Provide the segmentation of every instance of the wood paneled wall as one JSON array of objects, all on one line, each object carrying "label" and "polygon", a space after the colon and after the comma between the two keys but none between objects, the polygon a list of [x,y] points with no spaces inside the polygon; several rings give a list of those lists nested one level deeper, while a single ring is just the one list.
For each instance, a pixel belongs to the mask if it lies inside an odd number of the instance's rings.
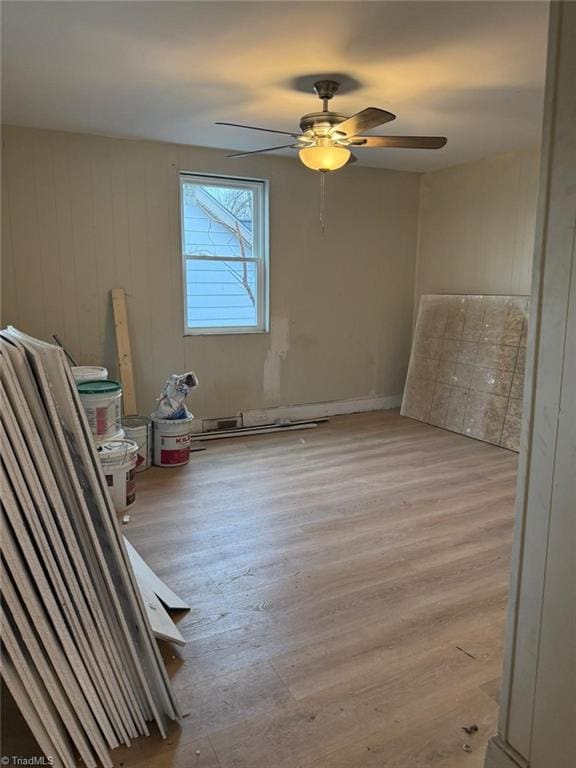
[{"label": "wood paneled wall", "polygon": [[[3,320],[43,339],[57,333],[81,364],[104,364],[115,373],[115,348],[109,291],[115,286],[127,289],[139,409],[148,412],[165,378],[173,372],[195,369],[202,381],[189,407],[203,417],[227,416],[249,408],[401,394],[410,347],[419,188],[419,175],[354,167],[330,177],[327,184],[328,229],[323,236],[318,220],[319,177],[293,159],[272,157],[226,160],[225,152],[201,148],[13,127],[3,128]],[[271,179],[271,333],[265,335],[184,337],[178,187],[178,170],[206,172]]]},{"label": "wood paneled wall", "polygon": [[418,255],[416,277],[416,309],[420,295],[431,293],[451,293],[525,295],[530,294],[539,170],[539,150],[535,149],[493,156],[477,161],[422,175]]}]

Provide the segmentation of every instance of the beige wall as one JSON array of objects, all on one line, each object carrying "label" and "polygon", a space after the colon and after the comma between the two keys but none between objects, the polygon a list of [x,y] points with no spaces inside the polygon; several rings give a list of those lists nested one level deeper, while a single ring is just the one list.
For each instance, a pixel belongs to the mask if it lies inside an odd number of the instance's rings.
[{"label": "beige wall", "polygon": [[[109,294],[111,287],[124,287],[128,293],[139,410],[148,411],[166,375],[194,368],[202,383],[190,405],[199,416],[210,417],[232,415],[243,409],[399,394],[402,390],[410,343],[419,192],[419,175],[358,167],[348,169],[327,179],[328,231],[322,236],[318,219],[319,178],[292,159],[269,156],[232,161],[221,151],[167,144],[9,127],[3,130],[3,321],[44,339],[57,332],[79,363],[105,364],[114,372],[115,349]],[[271,333],[265,335],[184,337],[178,202],[178,173],[179,169],[269,178],[271,182]]]},{"label": "beige wall", "polygon": [[416,287],[416,309],[420,294],[432,293],[529,294],[530,288],[538,183],[539,151],[535,149],[495,156],[422,175],[421,200]]}]

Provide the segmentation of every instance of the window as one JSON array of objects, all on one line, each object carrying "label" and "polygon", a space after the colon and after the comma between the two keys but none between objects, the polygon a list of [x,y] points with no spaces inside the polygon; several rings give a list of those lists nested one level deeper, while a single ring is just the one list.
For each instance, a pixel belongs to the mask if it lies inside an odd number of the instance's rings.
[{"label": "window", "polygon": [[268,219],[267,182],[263,181],[183,173],[181,177],[181,224],[184,280],[185,334],[245,333],[264,332],[268,327]]}]

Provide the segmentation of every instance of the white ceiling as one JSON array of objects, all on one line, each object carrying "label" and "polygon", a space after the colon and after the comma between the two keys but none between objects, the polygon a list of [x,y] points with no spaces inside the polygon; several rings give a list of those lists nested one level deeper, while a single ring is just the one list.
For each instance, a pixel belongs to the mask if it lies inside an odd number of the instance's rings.
[{"label": "white ceiling", "polygon": [[416,171],[440,168],[491,154],[530,146],[539,142],[546,51],[547,3],[534,2],[217,2],[2,2],[2,106],[4,123],[161,140],[241,150],[283,144],[282,137],[212,125],[217,119],[295,131],[300,116],[321,107],[315,96],[300,90],[308,75],[346,74],[349,90],[331,103],[336,110],[349,115],[369,105],[394,111],[398,119],[377,131],[383,134],[447,135],[449,144],[442,150],[358,150],[364,165]]}]

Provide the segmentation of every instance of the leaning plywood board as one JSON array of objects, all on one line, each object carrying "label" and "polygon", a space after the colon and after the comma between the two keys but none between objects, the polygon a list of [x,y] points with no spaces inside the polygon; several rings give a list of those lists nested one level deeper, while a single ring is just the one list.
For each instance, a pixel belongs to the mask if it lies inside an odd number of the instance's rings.
[{"label": "leaning plywood board", "polygon": [[[119,556],[123,559],[126,574],[128,578],[126,584],[133,595],[142,595],[125,549],[117,522],[115,512],[101,468],[99,459],[94,450],[89,430],[71,373],[65,367],[68,377],[69,388],[68,393],[75,396],[74,411],[79,420],[84,442],[80,441],[80,446],[91,445],[92,453],[85,456],[85,465],[90,475],[92,486],[96,492],[99,488],[101,502],[107,507],[108,515],[103,517],[103,521],[109,524],[107,535],[115,542]],[[157,712],[156,717],[160,730],[164,733],[164,723],[160,724],[159,717],[167,715],[171,720],[178,716],[178,705],[172,694],[171,688],[157,645],[150,642],[150,629],[157,636],[152,627],[149,603],[141,599],[137,602],[141,609],[141,618],[146,626],[141,626],[142,632],[141,639],[156,663],[149,664],[148,669],[155,678],[156,692],[150,703],[163,700],[164,709]],[[185,644],[178,630],[173,631],[174,642]],[[159,620],[154,613],[155,621]],[[153,680],[148,677],[149,683]],[[111,520],[114,524],[110,525]]]},{"label": "leaning plywood board", "polygon": [[24,685],[10,658],[3,653],[1,663],[1,674],[13,698],[29,727],[38,745],[46,757],[52,757],[54,768],[75,768],[75,762],[63,762],[58,755],[49,731],[53,733],[51,720],[41,718],[33,702],[38,694],[33,690]]},{"label": "leaning plywood board", "polygon": [[62,723],[79,754],[87,765],[94,764],[94,757],[84,727],[75,711],[75,692],[66,688],[62,681],[62,676],[58,659],[46,655],[38,634],[38,627],[32,624],[19,596],[10,574],[0,560],[0,570],[4,602],[21,639],[22,646],[29,655],[33,665],[32,674],[37,675],[45,687],[60,716]]},{"label": "leaning plywood board", "polygon": [[77,392],[75,382],[68,366],[62,364],[62,359],[59,367],[67,377],[68,383],[66,407],[71,409],[69,416],[72,424],[79,423],[78,444],[83,451],[84,465],[89,476],[91,485],[102,509],[107,513],[102,515],[101,520],[106,528],[105,532],[108,542],[113,544],[116,556],[113,563],[120,565],[119,573],[124,577],[127,591],[133,599],[127,602],[129,606],[136,605],[141,609],[137,616],[139,633],[132,632],[139,645],[147,653],[141,660],[146,663],[148,685],[152,687],[154,693],[148,702],[155,707],[155,702],[162,702],[162,707],[155,715],[161,733],[165,734],[165,718],[176,719],[180,716],[179,706],[175,697],[157,644],[153,642],[148,613],[141,599],[135,599],[140,593],[136,579],[124,546],[113,503],[110,496],[99,458],[94,447],[89,426]]},{"label": "leaning plywood board", "polygon": [[[44,493],[28,448],[19,431],[7,397],[2,386],[0,392],[1,415],[0,432],[4,449],[3,460],[6,464],[12,486],[26,513],[26,521],[30,527],[31,541],[36,548],[83,659],[104,707],[109,714],[117,735],[125,743],[130,743],[124,724],[128,714],[111,668],[108,663],[83,597],[59,533],[51,517],[48,500]],[[6,424],[7,433],[3,432]]]},{"label": "leaning plywood board", "polygon": [[[126,743],[129,741],[117,710],[116,703],[109,689],[111,680],[104,680],[101,668],[95,656],[93,648],[79,618],[78,607],[59,568],[51,546],[38,517],[37,509],[42,503],[38,495],[33,499],[29,491],[10,442],[7,438],[3,422],[0,426],[0,437],[3,448],[3,462],[6,466],[10,479],[0,470],[0,477],[3,489],[7,491],[9,485],[14,493],[10,503],[6,503],[6,511],[15,532],[18,541],[33,576],[41,564],[44,568],[41,572],[42,579],[40,583],[35,579],[37,587],[41,590],[50,590],[50,598],[61,611],[61,618],[68,629],[67,637],[73,645],[74,651],[78,650],[81,665],[91,683],[100,703],[110,718],[110,724],[118,737]],[[34,476],[34,466],[29,464],[27,473],[28,483]],[[6,419],[8,413],[5,409],[1,418]],[[18,458],[25,463],[25,455]]]},{"label": "leaning plywood board", "polygon": [[[2,606],[0,610],[0,624],[2,628],[2,639],[8,656],[21,678],[27,689],[32,695],[35,708],[42,721],[50,725],[50,737],[55,747],[55,754],[59,754],[68,765],[74,766],[75,761],[72,755],[68,735],[60,720],[55,706],[50,698],[42,681],[35,668],[32,660],[26,649],[22,648],[18,640],[19,633],[13,624],[7,612]],[[89,761],[93,759],[89,751],[85,751]]]},{"label": "leaning plywood board", "polygon": [[167,608],[174,610],[189,610],[190,606],[186,603],[162,581],[152,569],[148,565],[126,538],[122,537],[135,575],[140,588],[145,582],[149,587],[158,597]]},{"label": "leaning plywood board", "polygon": [[[91,546],[95,544],[99,545],[87,507],[85,493],[86,486],[82,478],[76,474],[80,467],[74,455],[69,453],[69,435],[65,434],[60,423],[57,410],[52,398],[52,389],[51,384],[46,377],[40,365],[37,370],[39,376],[38,383],[42,385],[45,401],[52,416],[50,420],[57,440],[56,454],[53,458],[53,466],[63,460],[74,492],[73,498],[69,500],[70,509],[75,511],[69,517],[82,535],[84,524],[89,535],[84,541],[84,553],[89,559],[92,555]],[[103,577],[106,573],[105,569],[98,565],[98,560],[94,554],[94,559],[91,563],[89,569],[90,573],[97,583],[97,590],[101,596],[101,602],[105,607],[107,602],[112,602],[117,599],[116,590],[111,579],[107,584],[103,581]],[[108,609],[108,623],[113,632],[117,632],[121,624],[121,618]],[[145,724],[141,732],[147,733]],[[117,638],[117,646],[121,639]],[[142,725],[145,720],[141,719]]]},{"label": "leaning plywood board", "polygon": [[[157,598],[153,592],[143,601],[122,540],[122,536],[73,378],[60,349],[10,329],[0,332],[1,382],[0,436],[4,446],[1,482],[5,491],[2,518],[5,534],[1,543],[6,571],[2,580],[4,604],[22,645],[19,666],[24,665],[31,686],[37,673],[60,725],[67,733],[87,764],[111,765],[107,748],[148,731],[146,720],[155,719],[162,735],[168,718],[178,718],[177,705],[150,624],[147,609]],[[22,700],[29,718],[35,714]],[[11,648],[17,657],[20,646]]]},{"label": "leaning plywood board", "polygon": [[421,299],[401,411],[403,415],[471,437],[517,451],[519,447],[520,422],[522,407],[529,297],[521,296],[423,295]]},{"label": "leaning plywood board", "polygon": [[[102,764],[111,768],[112,764],[108,756],[107,747],[91,710],[95,705],[95,699],[88,686],[81,688],[66,653],[70,647],[63,648],[60,644],[58,635],[54,630],[48,613],[40,597],[36,591],[25,562],[20,553],[9,525],[3,521],[2,551],[9,571],[17,588],[18,602],[27,605],[31,623],[40,629],[39,634],[44,654],[50,658],[62,686],[66,692],[75,712],[77,712],[86,733],[94,750]],[[12,604],[8,599],[8,607],[13,615],[17,616],[18,604]],[[26,633],[26,626],[18,625],[19,632],[25,639]]]},{"label": "leaning plywood board", "polygon": [[118,360],[121,383],[122,383],[123,407],[125,415],[137,415],[137,410],[133,374],[131,350],[125,292],[122,288],[112,289],[112,298],[114,319],[116,334]]},{"label": "leaning plywood board", "polygon": [[[103,763],[108,763],[106,742],[109,748],[117,747],[118,743],[83,661],[75,646],[55,599],[41,572],[41,565],[26,540],[21,552],[16,542],[24,539],[25,533],[20,526],[12,529],[12,520],[8,523],[4,514],[2,514],[2,553],[22,599],[28,609],[35,626],[43,629],[39,633],[45,652],[51,659],[59,660],[62,684],[74,699],[74,706],[82,720],[85,731],[90,737],[94,749]],[[3,487],[7,507],[14,511],[15,504],[9,489]],[[30,565],[32,573],[28,570]]]},{"label": "leaning plywood board", "polygon": [[51,422],[59,437],[60,447],[65,458],[74,465],[75,470],[82,478],[82,486],[77,487],[77,500],[81,507],[86,507],[92,522],[93,543],[104,577],[108,582],[108,594],[113,601],[122,627],[126,616],[131,616],[131,631],[125,626],[125,638],[131,649],[131,660],[140,679],[145,697],[144,703],[152,712],[162,734],[165,734],[165,718],[178,718],[177,705],[156,644],[151,641],[152,633],[138,590],[121,541],[121,536],[96,451],[90,439],[90,431],[76,389],[74,381],[60,349],[27,336],[13,329],[8,329],[9,338],[24,346],[47,404]]},{"label": "leaning plywood board", "polygon": [[[71,507],[76,509],[76,514],[70,519],[78,526],[79,534],[84,536],[83,550],[90,563],[89,570],[96,583],[96,588],[107,615],[107,621],[115,636],[115,642],[123,656],[122,660],[146,719],[150,718],[149,697],[140,665],[140,658],[145,655],[143,649],[136,650],[134,645],[135,637],[131,635],[121,603],[130,614],[129,598],[124,593],[122,602],[120,596],[122,580],[116,567],[111,571],[106,567],[112,560],[105,557],[104,552],[109,546],[109,541],[103,538],[101,531],[100,509],[85,473],[85,466],[77,451],[85,447],[69,414],[70,409],[62,395],[62,376],[66,380],[67,365],[58,365],[58,359],[54,370],[45,369],[45,363],[39,350],[58,350],[56,348],[9,329],[5,334],[10,341],[25,350],[56,440],[55,455],[51,460],[54,466],[59,460],[63,461],[72,490]],[[60,400],[55,401],[56,391],[60,391]],[[88,444],[93,451],[92,440]],[[148,733],[145,724],[143,732]],[[113,566],[119,565],[112,561]]]},{"label": "leaning plywood board", "polygon": [[[66,581],[72,592],[73,605],[77,607],[80,619],[85,626],[87,634],[94,645],[99,659],[104,654],[113,672],[122,695],[119,704],[120,711],[124,714],[130,735],[135,738],[141,730],[136,728],[126,711],[126,705],[139,725],[143,725],[126,673],[124,664],[120,663],[118,653],[81,551],[82,539],[77,539],[67,512],[65,499],[69,498],[71,492],[67,485],[62,486],[63,474],[51,471],[61,469],[60,465],[51,466],[49,456],[54,454],[53,435],[46,421],[35,390],[29,387],[25,395],[12,363],[23,365],[25,362],[16,348],[0,339],[0,353],[2,357],[2,383],[6,388],[10,407],[3,408],[3,414],[12,411],[20,428],[25,448],[19,443],[18,455],[25,458],[28,452],[40,479],[41,488],[38,493],[44,492],[49,504],[48,510],[40,501],[39,511]],[[79,522],[73,505],[69,507],[73,519]],[[30,384],[29,376],[21,377],[22,382]],[[61,536],[61,545],[58,539],[58,531]],[[28,476],[33,476],[30,469]]]}]

